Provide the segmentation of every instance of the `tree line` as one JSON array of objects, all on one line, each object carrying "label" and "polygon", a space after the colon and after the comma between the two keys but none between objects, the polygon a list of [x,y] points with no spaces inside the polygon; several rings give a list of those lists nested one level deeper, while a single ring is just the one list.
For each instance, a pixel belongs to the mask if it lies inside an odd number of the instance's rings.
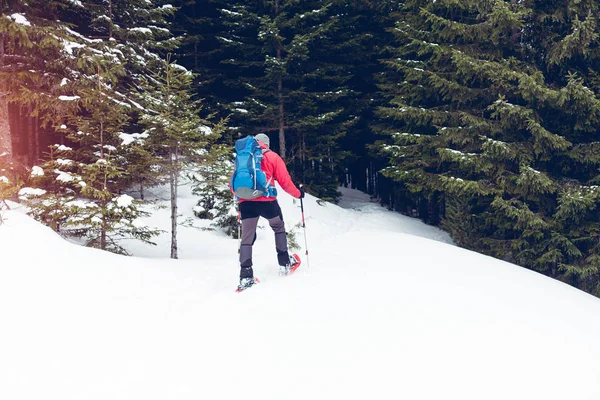
[{"label": "tree line", "polygon": [[[600,296],[598,180],[600,165],[600,51],[599,4],[592,0],[434,0],[309,0],[300,2],[287,0],[184,0],[172,1],[88,0],[0,1],[0,113],[21,121],[18,147],[29,167],[46,163],[39,187],[47,197],[66,192],[59,209],[86,196],[105,212],[88,216],[81,229],[108,218],[112,203],[122,196],[134,185],[143,198],[143,189],[169,178],[174,196],[183,165],[195,166],[201,217],[220,218],[220,226],[231,226],[226,216],[231,203],[222,185],[231,161],[232,141],[247,134],[267,133],[275,150],[285,159],[295,180],[321,198],[336,201],[340,183],[364,190],[392,209],[421,218],[448,231],[458,245],[530,268]],[[59,213],[41,210],[39,217],[56,225]],[[64,184],[55,171],[68,172],[73,179]],[[0,124],[0,144],[5,150],[7,139]]]}]

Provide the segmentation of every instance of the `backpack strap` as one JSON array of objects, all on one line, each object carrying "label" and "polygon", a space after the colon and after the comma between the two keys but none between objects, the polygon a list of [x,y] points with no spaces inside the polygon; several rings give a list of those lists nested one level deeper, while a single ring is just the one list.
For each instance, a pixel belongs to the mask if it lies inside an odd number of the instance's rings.
[{"label": "backpack strap", "polygon": [[[273,174],[267,181],[267,193],[266,197],[276,197],[277,195],[277,190],[274,183],[275,179]],[[268,152],[273,151],[268,148],[263,148],[262,151],[263,157]]]}]

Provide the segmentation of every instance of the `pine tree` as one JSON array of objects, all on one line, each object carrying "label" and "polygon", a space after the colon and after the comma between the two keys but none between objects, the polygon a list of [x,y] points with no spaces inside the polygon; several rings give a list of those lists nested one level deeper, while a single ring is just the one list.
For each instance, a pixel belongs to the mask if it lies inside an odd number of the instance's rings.
[{"label": "pine tree", "polygon": [[162,61],[168,52],[177,47],[179,43],[170,30],[170,22],[176,9],[166,1],[126,0],[84,0],[81,8],[77,14],[70,16],[79,34],[85,38],[86,47],[103,53],[122,67],[121,73],[114,82],[114,98],[127,107],[128,124],[123,127],[122,142],[129,144],[118,161],[126,173],[121,176],[120,189],[125,189],[134,184],[139,186],[142,198],[144,189],[157,183],[157,172],[150,164],[153,156],[147,152],[142,144],[143,138],[139,132],[138,121],[144,110],[135,100],[137,91],[141,90],[141,84],[155,74],[163,65]]},{"label": "pine tree", "polygon": [[338,73],[351,77],[348,82],[349,96],[344,99],[343,107],[346,111],[346,118],[350,123],[345,126],[346,134],[338,141],[343,152],[337,155],[339,162],[337,172],[339,184],[346,184],[372,194],[379,194],[382,189],[379,184],[381,180],[378,171],[385,165],[385,161],[371,152],[370,147],[379,137],[373,126],[376,122],[374,111],[385,104],[383,96],[377,86],[378,79],[385,68],[379,60],[389,55],[386,47],[392,40],[392,35],[386,30],[393,22],[393,17],[398,11],[401,4],[396,1],[381,0],[377,2],[366,0],[349,1],[332,1],[331,13],[339,16],[339,25],[329,40],[331,44],[319,54],[319,59],[329,59],[340,64]]},{"label": "pine tree", "polygon": [[151,76],[152,72],[161,67],[165,55],[179,46],[179,40],[175,38],[170,30],[170,20],[176,10],[168,1],[160,0],[149,1],[145,0],[83,0],[84,9],[79,18],[78,28],[81,33],[87,36],[105,41],[110,41],[120,52],[118,58],[123,65],[126,77],[119,82],[121,90],[127,91],[127,85],[136,84],[139,80],[139,76]]},{"label": "pine tree", "polygon": [[148,132],[140,133],[122,133],[120,137],[123,150],[122,157],[122,166],[127,172],[124,184],[127,189],[139,188],[139,196],[141,200],[145,200],[146,194],[146,190],[164,183],[164,176],[159,165],[157,163],[157,158],[148,144],[146,139],[150,136]]},{"label": "pine tree", "polygon": [[[122,167],[123,159],[120,136],[127,121],[129,108],[114,94],[115,83],[122,72],[121,66],[103,57],[80,58],[83,74],[73,100],[79,104],[80,110],[69,118],[59,129],[66,131],[66,136],[74,147],[56,145],[33,183],[44,191],[30,191],[22,195],[27,198],[33,216],[65,235],[81,237],[85,245],[124,254],[128,254],[118,241],[128,238],[134,238],[152,244],[151,239],[158,231],[135,223],[137,219],[147,215],[133,198],[120,192],[125,171]],[[86,71],[85,67],[92,68]]]},{"label": "pine tree", "polygon": [[[448,0],[435,2],[408,1],[404,21],[399,21],[395,30],[401,44],[394,59],[386,63],[396,76],[385,85],[393,106],[381,109],[381,115],[389,121],[388,132],[395,140],[381,149],[391,157],[392,164],[384,173],[402,183],[423,199],[435,195],[458,200],[452,214],[468,216],[472,227],[484,227],[479,241],[468,244],[476,249],[520,264],[558,278],[566,278],[565,272],[572,273],[574,264],[590,265],[595,259],[589,244],[578,246],[580,239],[564,228],[564,210],[574,193],[587,193],[591,176],[586,177],[574,159],[589,152],[577,152],[581,141],[594,142],[589,133],[598,131],[598,97],[574,74],[556,80],[554,73],[546,74],[538,61],[544,53],[557,60],[575,53],[559,43],[554,52],[539,48],[527,38],[528,18],[540,16],[527,3],[470,1],[458,2]],[[444,221],[451,234],[464,235],[459,217]],[[591,269],[584,267],[588,277]]]},{"label": "pine tree", "polygon": [[527,33],[527,40],[540,47],[535,60],[550,84],[563,87],[559,97],[560,112],[549,111],[545,116],[574,144],[561,164],[564,181],[558,193],[556,212],[553,217],[557,230],[561,233],[553,235],[553,248],[547,253],[555,256],[550,261],[567,282],[600,296],[600,256],[598,244],[600,222],[598,214],[596,186],[599,180],[600,161],[597,142],[600,123],[600,89],[597,78],[600,67],[600,31],[599,22],[600,5],[594,1],[580,1],[561,0],[548,3],[536,2],[534,6],[533,23]]},{"label": "pine tree", "polygon": [[[398,6],[395,1],[357,1],[350,3],[340,0],[317,1],[300,3],[282,0],[259,3],[218,0],[201,1],[183,0],[176,4],[182,9],[177,15],[177,32],[186,32],[180,61],[201,77],[197,90],[212,110],[224,115],[231,113],[233,139],[241,135],[265,132],[271,136],[271,145],[276,150],[281,150],[280,130],[286,140],[284,153],[293,176],[309,185],[311,192],[329,199],[337,198],[336,187],[345,175],[353,174],[358,184],[365,188],[364,178],[368,169],[370,188],[375,189],[375,168],[366,156],[367,152],[364,141],[374,141],[369,125],[373,119],[370,109],[378,102],[373,74],[382,68],[376,59],[381,55],[386,36],[384,23]],[[281,58],[280,67],[274,68],[274,60]],[[281,76],[282,90],[278,89]],[[283,119],[280,112],[283,103]]]},{"label": "pine tree", "polygon": [[146,142],[151,152],[159,158],[157,162],[168,177],[170,191],[171,213],[171,258],[178,259],[177,233],[178,219],[178,188],[181,176],[186,166],[203,157],[206,149],[218,136],[221,127],[211,128],[211,124],[200,117],[200,103],[193,99],[192,86],[193,74],[167,57],[160,72],[144,83],[140,102],[146,109],[140,120],[141,124],[146,127],[148,134]]},{"label": "pine tree", "polygon": [[225,108],[221,107],[221,103],[226,103],[231,100],[223,83],[223,65],[219,64],[223,60],[228,59],[225,48],[221,46],[222,41],[221,34],[224,30],[220,16],[219,5],[224,6],[225,2],[218,0],[178,0],[174,2],[178,10],[174,15],[172,31],[177,37],[181,38],[181,44],[174,53],[177,55],[178,63],[192,71],[197,78],[195,82],[195,90],[202,99],[206,114],[217,112],[224,114]]},{"label": "pine tree", "polygon": [[59,18],[62,14],[79,7],[76,2],[65,0],[34,0],[30,1],[15,0],[0,2],[0,95],[0,152],[11,156],[11,162],[16,162],[12,157],[13,149],[8,110],[8,104],[15,104],[22,110],[23,118],[19,121],[14,121],[14,131],[12,136],[20,135],[20,141],[26,143],[28,159],[22,161],[31,164],[40,158],[43,150],[40,144],[40,129],[58,124],[72,110],[67,103],[61,101],[58,96],[62,93],[65,80],[70,78],[75,62],[72,56],[72,50],[78,40],[68,28],[68,24]]},{"label": "pine tree", "polygon": [[190,176],[194,183],[193,188],[193,193],[201,198],[194,209],[194,214],[201,219],[207,219],[213,221],[212,226],[219,229],[223,229],[226,234],[231,236],[236,237],[237,217],[234,200],[228,184],[233,169],[232,154],[231,146],[225,145],[214,145],[207,149],[203,162],[198,162]]},{"label": "pine tree", "polygon": [[[6,156],[0,156],[0,226],[3,222],[3,211],[11,209],[7,201],[10,200],[15,200],[16,196],[20,189],[20,182],[15,181],[14,174],[10,174],[11,162],[5,162]],[[11,175],[11,178],[7,177]]]},{"label": "pine tree", "polygon": [[74,212],[73,205],[77,204],[77,200],[81,189],[77,173],[77,167],[71,158],[73,148],[58,144],[50,147],[48,159],[40,166],[33,166],[30,182],[19,192],[20,198],[29,207],[29,215],[48,226],[56,232],[60,232],[63,226],[67,228],[64,234],[68,234],[68,222]]},{"label": "pine tree", "polygon": [[345,134],[345,125],[352,121],[343,106],[343,101],[352,95],[347,86],[349,77],[341,59],[326,54],[332,51],[332,38],[340,27],[341,16],[335,15],[328,1],[299,2],[282,0],[252,3],[240,1],[220,1],[217,7],[221,13],[221,20],[217,26],[223,26],[223,31],[216,36],[221,42],[222,74],[223,83],[230,88],[227,93],[230,97],[231,124],[239,129],[240,134],[255,134],[263,131],[271,137],[271,147],[292,164],[290,169],[294,177],[309,185],[314,193],[334,198],[337,177],[335,168],[342,155],[337,140]]},{"label": "pine tree", "polygon": [[120,66],[103,64],[101,60],[97,60],[95,75],[87,74],[91,77],[89,89],[82,91],[82,111],[72,118],[68,125],[73,127],[68,136],[77,146],[77,150],[72,152],[72,161],[76,168],[76,173],[65,173],[64,181],[76,180],[81,187],[80,195],[84,198],[83,202],[74,202],[67,224],[77,227],[72,232],[86,237],[86,245],[122,253],[126,252],[118,243],[119,238],[132,237],[149,243],[156,231],[149,228],[136,225],[134,221],[145,214],[131,196],[119,194],[120,180],[125,174],[125,170],[121,167],[122,155],[120,135],[127,121],[129,108],[123,105],[112,89],[115,81],[121,72]]}]

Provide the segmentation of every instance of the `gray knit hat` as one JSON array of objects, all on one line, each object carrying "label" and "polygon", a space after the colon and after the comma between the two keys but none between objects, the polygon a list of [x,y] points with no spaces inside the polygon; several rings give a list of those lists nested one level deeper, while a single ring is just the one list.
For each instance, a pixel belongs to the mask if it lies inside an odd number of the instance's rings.
[{"label": "gray knit hat", "polygon": [[255,136],[255,139],[263,143],[268,147],[270,147],[270,141],[269,137],[265,134],[264,133],[260,133]]}]

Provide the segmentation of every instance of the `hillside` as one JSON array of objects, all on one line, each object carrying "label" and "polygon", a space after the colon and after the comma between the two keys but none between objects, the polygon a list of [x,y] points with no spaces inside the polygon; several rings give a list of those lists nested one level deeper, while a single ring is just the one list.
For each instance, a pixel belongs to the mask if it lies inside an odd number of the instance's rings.
[{"label": "hillside", "polygon": [[[255,251],[255,271],[263,283],[240,294],[233,293],[237,282],[236,241],[215,232],[183,227],[181,234],[181,260],[169,260],[163,237],[155,250],[136,244],[129,247],[136,257],[119,256],[69,243],[20,212],[11,210],[0,230],[2,261],[0,268],[0,398],[13,400],[34,399],[162,400],[255,398],[260,399],[404,398],[409,399],[599,399],[600,389],[596,382],[600,369],[600,300],[568,286],[528,270],[453,246],[445,233],[379,207],[356,192],[344,190],[343,208],[329,204],[321,206],[310,195],[305,203],[310,260],[293,277],[278,277],[271,232],[260,229]],[[285,218],[290,227],[300,220],[300,210],[290,197],[280,196]],[[183,208],[188,215],[193,202],[183,194]],[[158,209],[152,219],[158,225],[167,223]],[[303,243],[302,231],[296,237]]]}]

